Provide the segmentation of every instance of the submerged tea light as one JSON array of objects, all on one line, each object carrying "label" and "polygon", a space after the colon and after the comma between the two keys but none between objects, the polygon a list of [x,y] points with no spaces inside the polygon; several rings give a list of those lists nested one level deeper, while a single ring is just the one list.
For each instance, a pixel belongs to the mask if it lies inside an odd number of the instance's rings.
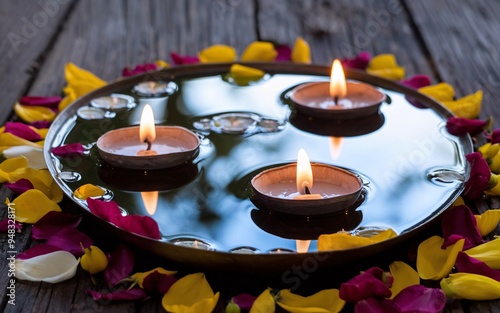
[{"label": "submerged tea light", "polygon": [[298,164],[291,164],[266,170],[255,176],[251,181],[253,192],[252,200],[257,207],[262,206],[268,209],[290,214],[301,215],[315,215],[332,213],[347,209],[357,200],[361,193],[363,184],[359,176],[349,171],[330,165],[318,163],[311,164],[305,151],[301,149],[298,154]]},{"label": "submerged tea light", "polygon": [[169,95],[173,93],[177,90],[177,86],[174,82],[154,81],[145,81],[147,82],[142,82],[136,85],[133,89],[134,92],[142,96],[154,96]]},{"label": "submerged tea light", "polygon": [[93,107],[105,110],[112,111],[126,109],[130,109],[136,106],[135,101],[133,97],[127,95],[119,94],[112,94],[108,96],[99,97],[91,100],[90,105]]},{"label": "submerged tea light", "polygon": [[200,140],[196,134],[182,127],[174,126],[155,126],[153,112],[150,106],[146,105],[142,113],[140,126],[129,127],[113,130],[106,133],[99,138],[97,142],[97,146],[99,154],[104,160],[114,166],[133,169],[156,169],[172,167],[189,161],[195,157],[199,151]]},{"label": "submerged tea light", "polygon": [[386,100],[386,95],[375,88],[371,85],[360,82],[346,82],[343,70],[339,60],[335,60],[332,65],[331,77],[330,82],[314,82],[302,84],[293,89],[290,98],[295,105],[295,108],[301,113],[320,118],[352,119],[375,114],[379,111],[380,105]]},{"label": "submerged tea light", "polygon": [[204,250],[211,251],[216,249],[210,244],[202,240],[194,238],[184,237],[180,237],[182,238],[176,238],[171,240],[170,242],[175,245],[198,249],[200,250]]}]

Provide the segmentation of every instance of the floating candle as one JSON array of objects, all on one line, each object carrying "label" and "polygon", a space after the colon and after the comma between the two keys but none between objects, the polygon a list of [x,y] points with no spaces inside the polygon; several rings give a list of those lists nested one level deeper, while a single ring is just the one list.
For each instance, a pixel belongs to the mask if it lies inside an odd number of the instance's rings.
[{"label": "floating candle", "polygon": [[177,85],[173,82],[169,82],[169,83],[161,81],[145,81],[147,82],[142,82],[136,85],[133,90],[138,94],[144,96],[153,96],[166,95],[174,93],[177,89]]},{"label": "floating candle", "polygon": [[386,98],[385,94],[368,84],[359,82],[346,82],[342,67],[339,61],[335,60],[332,65],[331,77],[330,82],[314,82],[302,84],[293,89],[290,98],[299,112],[320,118],[328,118],[349,119],[372,115],[378,112],[381,104]]},{"label": "floating candle", "polygon": [[331,165],[315,163],[311,165],[304,151],[299,154],[300,164],[291,164],[266,170],[257,175],[250,181],[254,192],[251,199],[257,207],[261,205],[269,209],[291,214],[307,215],[326,214],[346,209],[357,200],[362,190],[362,180],[352,172]]},{"label": "floating candle", "polygon": [[117,94],[112,94],[109,96],[105,96],[96,98],[91,100],[90,105],[93,107],[105,110],[113,111],[114,110],[129,109],[135,107],[135,102],[133,97],[127,95]]},{"label": "floating candle", "polygon": [[170,241],[170,242],[174,244],[174,245],[188,247],[203,250],[214,250],[213,246],[210,244],[202,240],[194,238],[182,237],[184,238],[177,238]]},{"label": "floating candle", "polygon": [[130,127],[113,130],[106,133],[99,138],[97,142],[98,152],[103,159],[114,166],[135,169],[158,169],[171,167],[182,164],[190,160],[196,156],[199,150],[199,146],[200,142],[198,136],[185,128],[176,126],[155,126],[153,113],[150,107],[146,105],[141,118],[141,126]]}]

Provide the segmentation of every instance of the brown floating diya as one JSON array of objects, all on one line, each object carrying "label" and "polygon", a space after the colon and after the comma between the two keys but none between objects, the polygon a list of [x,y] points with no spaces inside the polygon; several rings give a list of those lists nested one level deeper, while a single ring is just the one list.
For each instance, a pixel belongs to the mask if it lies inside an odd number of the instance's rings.
[{"label": "brown floating diya", "polygon": [[297,111],[312,116],[320,118],[341,119],[352,119],[369,116],[375,114],[379,111],[380,105],[386,100],[386,95],[371,85],[360,82],[346,82],[343,70],[339,60],[335,60],[333,64],[331,78],[330,82],[314,82],[302,84],[293,89],[290,98],[294,104]]},{"label": "brown floating diya", "polygon": [[344,169],[326,164],[316,163],[311,165],[304,150],[300,149],[297,164],[291,164],[266,170],[255,176],[251,181],[252,188],[254,193],[252,197],[253,202],[261,205],[268,209],[288,214],[303,215],[314,215],[327,214],[344,210],[351,206],[359,197],[362,191],[363,184],[358,175]]},{"label": "brown floating diya", "polygon": [[141,126],[123,128],[110,131],[101,136],[97,142],[97,146],[99,154],[105,161],[114,166],[132,169],[139,169],[143,170],[167,168],[182,164],[194,158],[198,154],[200,142],[198,136],[192,132],[182,127],[176,126],[155,126],[153,113],[150,106],[146,104],[141,119]]}]

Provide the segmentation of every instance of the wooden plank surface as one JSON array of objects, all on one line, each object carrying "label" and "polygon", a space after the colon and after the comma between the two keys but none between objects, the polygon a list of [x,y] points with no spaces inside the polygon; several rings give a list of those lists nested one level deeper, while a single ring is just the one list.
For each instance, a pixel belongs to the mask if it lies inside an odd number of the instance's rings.
[{"label": "wooden plank surface", "polygon": [[[498,17],[500,13],[500,7],[498,3],[486,0],[456,2],[452,0],[427,0],[423,1],[405,1],[435,65],[441,79],[456,87],[458,97],[472,93],[479,89],[484,91],[482,118],[490,116],[500,116],[500,108],[498,101],[500,94],[500,36],[500,21]],[[499,118],[494,124],[499,127]]]},{"label": "wooden plank surface", "polygon": [[[0,7],[0,86],[3,86],[0,90],[0,124],[4,124],[7,119],[11,116],[12,104],[25,94],[36,77],[45,58],[49,54],[53,44],[57,39],[61,26],[67,17],[68,13],[73,6],[74,0],[44,0],[28,3],[21,1],[4,1]],[[48,90],[40,90],[42,96]]]},{"label": "wooden plank surface", "polygon": [[[247,44],[258,39],[292,45],[297,36],[303,36],[311,45],[314,63],[329,64],[334,57],[347,57],[367,50],[374,54],[394,53],[400,64],[405,66],[408,76],[419,73],[429,74],[435,82],[442,80],[452,83],[462,95],[483,87],[485,94],[482,116],[493,115],[500,121],[500,113],[495,105],[500,79],[498,72],[498,54],[500,23],[496,18],[500,12],[500,6],[486,0],[473,2],[445,0],[406,1],[316,0],[258,0],[252,1],[234,0],[142,1],[126,0],[97,1],[47,0],[29,6],[23,1],[9,2],[0,6],[0,35],[5,39],[10,32],[21,32],[26,19],[31,20],[44,9],[39,4],[47,5],[55,1],[60,5],[60,10],[31,38],[17,47],[19,51],[14,54],[12,43],[8,40],[0,41],[0,82],[7,87],[0,91],[3,101],[0,107],[0,123],[4,121],[13,102],[23,94],[42,95],[59,95],[64,84],[63,69],[65,62],[72,62],[93,72],[107,81],[116,79],[124,66],[164,59],[169,61],[169,52],[193,55],[202,48],[218,43],[233,45],[241,53]],[[95,303],[84,291],[93,287],[87,273],[80,269],[75,278],[57,285],[17,281],[16,288],[17,307],[7,305],[7,297],[3,295],[0,302],[0,309],[9,312],[94,312],[99,311],[122,312],[164,312],[157,298],[141,304],[127,302],[103,306]],[[260,290],[261,284],[246,284],[252,277],[242,277],[228,286],[228,276],[221,277],[216,273],[207,273],[216,290],[223,290],[226,297],[243,290]],[[481,302],[455,301],[447,306],[445,312],[494,312],[500,309],[498,301]],[[16,235],[16,250],[21,251],[35,244],[30,238],[30,226],[26,226],[22,233]],[[0,289],[7,290],[7,265],[3,260],[0,264]],[[476,202],[480,211],[500,206],[497,199]],[[1,258],[7,258],[6,237],[0,234]],[[98,240],[111,247],[116,239],[107,239],[105,234],[97,234]],[[277,287],[282,277],[268,277],[266,283]],[[4,187],[0,192],[0,198],[4,199],[9,193]],[[65,209],[75,208],[70,201],[66,200]],[[140,264],[154,264],[144,256]],[[332,274],[331,279],[345,279],[339,274]],[[5,207],[0,203],[0,213],[5,215]],[[309,286],[315,283],[311,280],[304,283]],[[218,311],[224,306],[221,300]]]}]

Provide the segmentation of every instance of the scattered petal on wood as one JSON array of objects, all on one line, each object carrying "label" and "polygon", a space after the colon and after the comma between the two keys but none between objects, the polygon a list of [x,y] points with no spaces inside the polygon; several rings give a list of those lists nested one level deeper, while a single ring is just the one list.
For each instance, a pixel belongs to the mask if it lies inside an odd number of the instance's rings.
[{"label": "scattered petal on wood", "polygon": [[56,283],[64,281],[73,277],[76,273],[79,262],[74,255],[66,251],[56,251],[53,252],[37,256],[27,259],[21,259],[17,258],[15,268],[16,278],[22,280],[36,281],[38,282],[42,281],[52,283]]}]

